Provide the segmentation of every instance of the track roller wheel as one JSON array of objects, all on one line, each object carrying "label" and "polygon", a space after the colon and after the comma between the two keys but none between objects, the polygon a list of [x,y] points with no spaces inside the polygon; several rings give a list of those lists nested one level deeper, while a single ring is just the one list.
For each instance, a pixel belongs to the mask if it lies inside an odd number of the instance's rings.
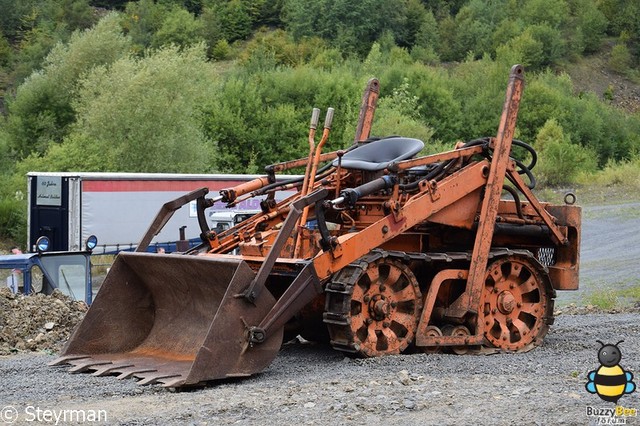
[{"label": "track roller wheel", "polygon": [[488,267],[484,291],[484,336],[491,346],[510,351],[526,351],[540,344],[552,322],[554,289],[553,291],[547,274],[538,262],[523,255],[513,255],[496,259]]},{"label": "track roller wheel", "polygon": [[[452,326],[454,325],[445,325],[442,330],[443,335],[448,336],[468,336],[471,334],[469,330],[466,326],[462,325]],[[451,346],[446,348],[451,351],[451,352],[458,355],[463,355],[469,352],[469,346],[459,345],[461,346]]]},{"label": "track roller wheel", "polygon": [[[440,337],[444,335],[440,328],[436,326],[430,325],[425,330],[425,335],[429,337]],[[419,348],[423,353],[432,354],[441,352],[442,347],[438,346],[424,346]]]},{"label": "track roller wheel", "polygon": [[406,349],[413,340],[422,306],[422,298],[417,280],[409,267],[397,261],[381,258],[369,263],[360,262],[360,266],[351,265],[343,269],[334,281],[345,288],[345,292],[335,292],[327,291],[327,302],[324,318],[328,326],[334,348],[354,352],[366,357],[372,357],[400,353]]}]

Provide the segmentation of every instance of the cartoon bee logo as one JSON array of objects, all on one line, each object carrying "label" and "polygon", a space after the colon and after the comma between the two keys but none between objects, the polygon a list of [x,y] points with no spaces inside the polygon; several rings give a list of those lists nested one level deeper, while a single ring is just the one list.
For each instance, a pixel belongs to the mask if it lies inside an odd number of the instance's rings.
[{"label": "cartoon bee logo", "polygon": [[615,403],[625,394],[629,394],[635,391],[636,385],[632,382],[633,374],[624,370],[619,364],[622,357],[621,352],[618,345],[624,341],[620,341],[614,345],[610,344],[605,344],[598,340],[596,341],[602,345],[598,352],[598,359],[601,365],[599,368],[588,373],[587,377],[588,381],[585,386],[587,391],[593,394],[597,394],[602,400]]}]

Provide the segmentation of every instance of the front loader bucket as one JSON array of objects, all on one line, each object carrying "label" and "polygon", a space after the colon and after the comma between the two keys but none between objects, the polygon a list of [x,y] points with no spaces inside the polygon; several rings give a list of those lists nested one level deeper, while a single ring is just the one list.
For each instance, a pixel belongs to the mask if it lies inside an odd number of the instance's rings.
[{"label": "front loader bucket", "polygon": [[121,378],[134,376],[142,379],[140,384],[159,382],[169,387],[188,386],[211,380],[250,375],[259,372],[268,366],[276,356],[282,341],[282,330],[275,333],[263,343],[250,347],[246,335],[246,327],[259,324],[276,302],[267,290],[252,304],[237,295],[247,288],[255,274],[243,260],[205,256],[171,255],[123,252],[118,255],[90,309],[63,349],[60,357],[51,365],[72,364],[71,372],[94,370],[96,375],[119,374]]}]

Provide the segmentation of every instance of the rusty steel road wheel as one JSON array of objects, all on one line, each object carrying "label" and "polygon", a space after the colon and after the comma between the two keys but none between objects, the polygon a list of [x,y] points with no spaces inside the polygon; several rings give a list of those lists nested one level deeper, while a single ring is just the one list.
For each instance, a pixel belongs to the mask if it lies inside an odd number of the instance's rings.
[{"label": "rusty steel road wheel", "polygon": [[494,347],[510,351],[526,351],[540,344],[553,320],[553,298],[555,294],[552,288],[547,274],[543,268],[535,259],[520,255],[513,255],[496,259],[488,267],[484,291],[484,336],[488,343]]},{"label": "rusty steel road wheel", "polygon": [[422,306],[422,299],[417,280],[408,266],[396,261],[382,258],[369,263],[361,261],[359,266],[350,265],[342,270],[328,287],[343,291],[327,290],[327,302],[324,317],[329,329],[332,345],[337,349],[356,353],[368,357],[402,353],[413,340]]}]

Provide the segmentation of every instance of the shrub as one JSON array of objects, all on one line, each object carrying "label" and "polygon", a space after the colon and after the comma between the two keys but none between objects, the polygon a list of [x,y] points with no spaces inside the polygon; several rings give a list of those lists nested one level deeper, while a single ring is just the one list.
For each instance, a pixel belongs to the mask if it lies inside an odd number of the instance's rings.
[{"label": "shrub", "polygon": [[611,69],[619,73],[623,74],[627,73],[630,69],[632,61],[631,54],[629,50],[626,45],[621,43],[615,45],[612,49],[608,64]]},{"label": "shrub", "polygon": [[545,125],[538,134],[535,145],[539,150],[540,162],[536,169],[542,182],[551,186],[555,186],[573,183],[580,172],[592,172],[596,170],[597,162],[595,154],[589,150],[576,144],[572,144],[569,137],[565,135],[562,128],[555,120],[551,119]]},{"label": "shrub", "polygon": [[211,50],[211,57],[216,60],[223,60],[228,59],[231,55],[231,48],[229,44],[226,40],[222,39],[222,40],[217,41]]},{"label": "shrub", "polygon": [[47,57],[42,71],[35,72],[19,87],[15,99],[9,101],[9,118],[7,128],[10,136],[9,145],[23,157],[32,152],[43,153],[50,142],[61,142],[68,133],[70,124],[75,121],[75,113],[71,105],[80,77],[97,65],[110,63],[124,54],[130,45],[130,40],[122,35],[117,14],[109,14],[90,30],[74,33],[69,43],[56,45]]},{"label": "shrub", "polygon": [[624,185],[634,189],[640,192],[640,155],[629,160],[619,161],[611,160],[607,162],[603,169],[593,173],[580,176],[580,183],[587,185],[595,184],[602,186]]},{"label": "shrub", "polygon": [[4,198],[0,199],[0,235],[4,238],[9,238],[15,241],[27,241],[26,222],[26,201],[13,197],[11,198]]},{"label": "shrub", "polygon": [[153,35],[151,43],[153,47],[158,47],[171,44],[177,45],[181,47],[185,47],[197,44],[204,40],[200,35],[202,31],[202,21],[194,19],[196,18],[186,10],[177,8],[166,14],[157,32]]}]

